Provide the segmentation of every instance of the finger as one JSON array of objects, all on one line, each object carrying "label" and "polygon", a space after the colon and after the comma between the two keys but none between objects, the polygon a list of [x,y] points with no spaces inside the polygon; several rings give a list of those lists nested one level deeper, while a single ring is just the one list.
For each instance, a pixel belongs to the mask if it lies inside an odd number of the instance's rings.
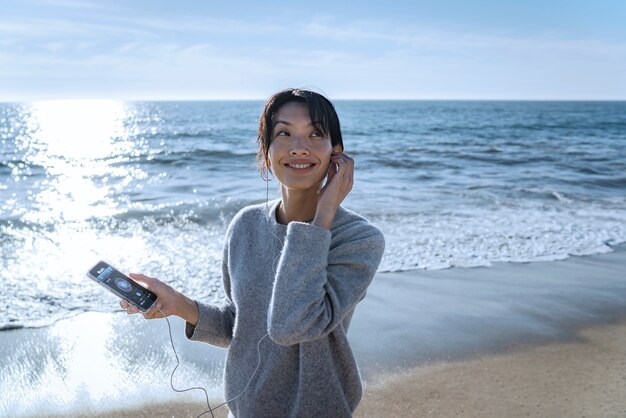
[{"label": "finger", "polygon": [[345,156],[340,156],[335,161],[339,168],[339,173],[342,174],[344,179],[348,180],[352,177],[354,170],[354,160],[349,157]]},{"label": "finger", "polygon": [[352,158],[349,155],[344,152],[340,151],[341,152],[332,152],[331,155],[336,156],[342,156],[346,158]]},{"label": "finger", "polygon": [[341,175],[344,179],[346,171],[349,167],[347,162],[342,158],[338,158],[333,161],[337,166],[337,174]]},{"label": "finger", "polygon": [[126,310],[128,314],[135,314],[140,312],[140,310],[135,306],[131,304],[129,304]]},{"label": "finger", "polygon": [[156,310],[157,311],[148,311],[144,313],[143,314],[144,318],[148,320],[159,318],[163,318],[165,317],[160,311]]},{"label": "finger", "polygon": [[143,274],[133,273],[129,273],[129,277],[131,278],[138,283],[139,283],[145,287],[145,288],[149,289],[153,286],[155,282],[154,279]]},{"label": "finger", "polygon": [[347,163],[352,165],[354,164],[354,160],[350,157],[347,155],[343,153],[338,153],[331,156],[331,159],[334,159],[341,160]]},{"label": "finger", "polygon": [[125,299],[120,302],[120,306],[125,310],[126,310],[127,314],[131,315],[137,313],[137,309]]},{"label": "finger", "polygon": [[354,184],[354,165],[352,165],[351,170],[349,170],[350,175],[349,176],[348,180],[350,183],[350,189],[352,189],[352,185]]},{"label": "finger", "polygon": [[353,163],[354,160],[350,157],[344,154],[336,154],[331,156],[331,160],[342,161],[343,161],[346,163]]},{"label": "finger", "polygon": [[160,316],[162,316],[159,311],[162,307],[162,304],[159,301],[152,305],[152,307],[143,315],[145,316],[149,316],[153,318],[157,316],[157,312],[159,315]]},{"label": "finger", "polygon": [[339,172],[344,163],[343,160],[340,155],[336,155],[330,158],[330,165],[333,169],[335,172]]},{"label": "finger", "polygon": [[345,175],[347,181],[352,182],[354,173],[354,162],[349,160],[345,162],[346,166]]},{"label": "finger", "polygon": [[352,161],[347,157],[339,157],[333,160],[333,164],[336,164],[338,168],[337,172],[335,173],[344,185],[346,187],[350,190],[352,186],[353,182],[354,169]]}]

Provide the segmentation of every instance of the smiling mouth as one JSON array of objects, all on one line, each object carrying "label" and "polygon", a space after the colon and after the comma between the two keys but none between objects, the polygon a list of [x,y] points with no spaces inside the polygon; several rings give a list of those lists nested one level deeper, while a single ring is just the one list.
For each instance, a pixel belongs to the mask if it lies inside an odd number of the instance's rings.
[{"label": "smiling mouth", "polygon": [[295,169],[306,169],[311,167],[315,164],[286,164],[287,167]]}]

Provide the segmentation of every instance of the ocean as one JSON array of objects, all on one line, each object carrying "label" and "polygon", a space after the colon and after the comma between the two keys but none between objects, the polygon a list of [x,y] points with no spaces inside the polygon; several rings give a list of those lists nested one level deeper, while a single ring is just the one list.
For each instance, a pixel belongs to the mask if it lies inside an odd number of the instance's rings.
[{"label": "ocean", "polygon": [[[256,168],[256,134],[262,101],[148,102],[85,101],[45,101],[24,104],[0,103],[0,330],[45,326],[77,313],[88,311],[112,312],[118,309],[117,300],[88,279],[84,273],[101,258],[126,271],[141,272],[159,278],[192,297],[215,302],[222,298],[220,264],[224,233],[232,217],[241,207],[279,197],[276,180],[266,185]],[[496,262],[526,262],[558,260],[571,256],[604,253],[626,240],[626,102],[406,101],[336,101],[346,152],[355,159],[355,185],[343,205],[362,214],[383,229],[387,244],[380,271],[486,266]]]}]

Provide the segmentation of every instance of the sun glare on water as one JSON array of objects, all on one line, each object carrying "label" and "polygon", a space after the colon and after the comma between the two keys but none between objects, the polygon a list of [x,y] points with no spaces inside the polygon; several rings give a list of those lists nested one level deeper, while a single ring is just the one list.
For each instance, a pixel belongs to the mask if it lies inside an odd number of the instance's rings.
[{"label": "sun glare on water", "polygon": [[46,147],[47,154],[51,157],[63,157],[75,160],[91,160],[109,156],[113,138],[123,135],[124,131],[123,121],[125,116],[125,106],[123,102],[103,100],[57,100],[36,102],[33,105],[34,122],[38,124],[39,132],[38,138]]},{"label": "sun glare on water", "polygon": [[[104,216],[116,213],[116,204],[110,199],[111,191],[107,183],[110,176],[128,177],[128,172],[118,172],[106,161],[129,150],[133,147],[125,138],[124,120],[126,116],[126,105],[121,101],[81,100],[79,101],[45,101],[33,103],[29,121],[31,135],[28,152],[31,162],[46,169],[46,178],[42,183],[40,190],[34,198],[41,210],[24,215],[26,220],[39,223],[54,222],[80,221],[95,215]],[[99,179],[97,185],[93,179]]]},{"label": "sun glare on water", "polygon": [[[37,254],[37,259],[54,260],[55,264],[49,268],[49,276],[64,275],[80,260],[85,269],[96,261],[98,255],[118,255],[122,246],[119,240],[138,249],[142,246],[134,240],[101,234],[102,229],[92,224],[92,220],[107,222],[111,217],[125,213],[129,207],[123,199],[130,183],[145,176],[144,172],[127,164],[115,164],[126,160],[142,146],[128,127],[133,121],[132,106],[123,102],[103,100],[37,101],[24,110],[24,119],[28,134],[16,138],[15,144],[29,166],[39,171],[31,183],[15,176],[13,180],[17,190],[24,186],[29,205],[12,208],[23,223],[38,226],[37,233],[26,230],[14,230],[15,235],[23,236],[27,245],[20,248],[15,261],[8,267],[16,277],[23,277],[35,261],[32,254]],[[37,280],[36,287],[44,293],[60,287],[58,280]],[[81,282],[85,277],[77,277],[71,282]]]}]

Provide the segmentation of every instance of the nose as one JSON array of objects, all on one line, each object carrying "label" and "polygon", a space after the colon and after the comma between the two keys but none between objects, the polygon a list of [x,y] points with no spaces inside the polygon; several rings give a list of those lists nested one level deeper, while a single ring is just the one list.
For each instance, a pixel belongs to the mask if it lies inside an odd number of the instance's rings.
[{"label": "nose", "polygon": [[290,155],[309,155],[308,143],[307,140],[299,135],[295,135],[291,142]]}]

